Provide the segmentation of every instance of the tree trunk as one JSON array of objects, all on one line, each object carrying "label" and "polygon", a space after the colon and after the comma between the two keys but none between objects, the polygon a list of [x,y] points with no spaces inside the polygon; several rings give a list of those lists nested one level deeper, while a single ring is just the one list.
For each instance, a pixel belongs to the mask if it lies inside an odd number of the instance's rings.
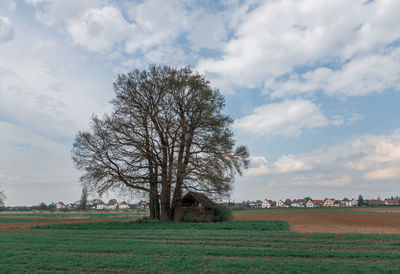
[{"label": "tree trunk", "polygon": [[149,196],[150,204],[149,202],[150,212],[150,218],[155,219],[160,219],[160,209],[159,198],[157,188],[157,181],[154,181],[150,182],[150,192]]},{"label": "tree trunk", "polygon": [[163,165],[162,168],[162,184],[161,195],[160,199],[161,205],[160,204],[161,210],[160,214],[161,218],[161,221],[170,221],[170,186],[169,184],[167,175],[168,175],[167,169],[167,165]]},{"label": "tree trunk", "polygon": [[181,183],[179,183],[177,182],[175,187],[174,194],[173,202],[174,216],[174,221],[177,222],[182,222],[183,220],[183,216],[182,197],[182,192]]}]

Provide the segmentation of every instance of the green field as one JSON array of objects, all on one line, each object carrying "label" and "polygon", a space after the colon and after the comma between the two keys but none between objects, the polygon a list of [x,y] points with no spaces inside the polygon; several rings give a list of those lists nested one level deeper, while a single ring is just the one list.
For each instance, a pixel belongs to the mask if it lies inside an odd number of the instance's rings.
[{"label": "green field", "polygon": [[400,273],[400,235],[364,234],[301,234],[285,231],[288,227],[286,223],[278,221],[253,221],[249,222],[215,223],[211,224],[183,224],[148,222],[84,224],[45,226],[41,229],[13,230],[0,230],[0,269],[4,272],[99,272],[168,272],[199,273],[197,272],[248,273],[282,272],[292,273]]}]

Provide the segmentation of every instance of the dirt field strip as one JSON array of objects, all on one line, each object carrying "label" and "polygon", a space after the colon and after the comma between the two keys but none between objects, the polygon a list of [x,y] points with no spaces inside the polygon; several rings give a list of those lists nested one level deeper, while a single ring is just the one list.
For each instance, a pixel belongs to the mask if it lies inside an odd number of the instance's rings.
[{"label": "dirt field strip", "polygon": [[289,214],[252,214],[250,212],[247,214],[234,214],[234,221],[255,220],[278,220],[287,221],[290,226],[290,231],[302,233],[381,233],[385,234],[400,233],[400,213],[384,214],[301,214],[297,215]]},{"label": "dirt field strip", "polygon": [[28,228],[33,226],[42,225],[64,224],[83,223],[90,223],[111,222],[127,222],[137,220],[135,219],[82,219],[57,219],[37,218],[27,218],[25,219],[38,220],[50,220],[47,222],[44,221],[20,223],[22,222],[16,223],[0,223],[0,229],[23,229]]}]

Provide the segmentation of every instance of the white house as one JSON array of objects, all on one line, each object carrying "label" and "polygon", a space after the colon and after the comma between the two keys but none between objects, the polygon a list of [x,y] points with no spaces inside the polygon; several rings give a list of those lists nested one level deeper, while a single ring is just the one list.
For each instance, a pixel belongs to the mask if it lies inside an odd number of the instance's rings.
[{"label": "white house", "polygon": [[353,198],[351,201],[351,206],[358,206],[358,200],[357,200]]},{"label": "white house", "polygon": [[106,205],[106,209],[115,210],[118,208],[118,204],[117,203],[113,204],[110,204],[110,203]]},{"label": "white house", "polygon": [[323,204],[323,207],[333,207],[334,205],[334,199],[326,199]]},{"label": "white house", "polygon": [[286,203],[281,200],[279,200],[276,205],[278,206],[276,207],[289,207],[285,204]]},{"label": "white house", "polygon": [[314,203],[311,199],[307,201],[306,206],[307,208],[311,208],[315,207],[315,204]]},{"label": "white house", "polygon": [[107,209],[106,208],[106,204],[102,201],[101,201],[96,205],[96,209],[99,210]]},{"label": "white house", "polygon": [[58,202],[56,205],[56,209],[61,209],[66,208],[66,205],[62,202]]},{"label": "white house", "polygon": [[262,208],[270,208],[273,206],[273,202],[274,201],[270,200],[265,199],[262,203]]},{"label": "white house", "polygon": [[129,209],[130,208],[128,204],[124,201],[119,204],[119,209]]},{"label": "white house", "polygon": [[296,201],[298,200],[293,200],[291,204],[291,207],[301,207],[300,203],[298,202]]},{"label": "white house", "polygon": [[353,206],[352,205],[352,201],[350,200],[346,197],[341,201],[342,206],[349,207]]}]

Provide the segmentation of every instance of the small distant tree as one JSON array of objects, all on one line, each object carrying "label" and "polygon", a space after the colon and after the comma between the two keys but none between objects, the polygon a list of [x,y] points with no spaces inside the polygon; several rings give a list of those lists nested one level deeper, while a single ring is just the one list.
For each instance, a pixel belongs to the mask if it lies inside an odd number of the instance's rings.
[{"label": "small distant tree", "polygon": [[363,196],[361,195],[359,195],[358,200],[358,205],[361,206],[364,204]]},{"label": "small distant tree", "polygon": [[4,206],[4,202],[6,198],[6,197],[3,191],[0,191],[0,207],[3,207]]},{"label": "small distant tree", "polygon": [[56,209],[56,204],[54,203],[52,203],[47,206],[48,208],[48,210],[53,211],[57,210]]},{"label": "small distant tree", "polygon": [[114,205],[118,203],[119,202],[115,199],[110,199],[108,202],[109,205]]},{"label": "small distant tree", "polygon": [[42,202],[38,205],[38,209],[41,210],[47,210],[48,208],[48,206],[43,202]]},{"label": "small distant tree", "polygon": [[82,189],[81,199],[80,200],[79,205],[79,209],[82,210],[87,210],[88,206],[88,191],[86,186],[85,185]]}]

